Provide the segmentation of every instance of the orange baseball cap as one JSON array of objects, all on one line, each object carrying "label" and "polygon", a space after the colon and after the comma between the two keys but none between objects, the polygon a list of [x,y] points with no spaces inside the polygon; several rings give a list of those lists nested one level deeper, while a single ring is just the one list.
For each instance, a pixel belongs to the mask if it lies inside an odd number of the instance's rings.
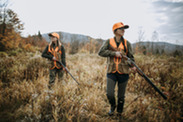
[{"label": "orange baseball cap", "polygon": [[57,37],[58,40],[59,38],[59,34],[54,32],[52,33],[50,33],[47,35]]},{"label": "orange baseball cap", "polygon": [[125,25],[121,22],[116,23],[114,24],[112,29],[113,31],[119,28],[129,29],[128,28],[130,27],[127,25]]}]

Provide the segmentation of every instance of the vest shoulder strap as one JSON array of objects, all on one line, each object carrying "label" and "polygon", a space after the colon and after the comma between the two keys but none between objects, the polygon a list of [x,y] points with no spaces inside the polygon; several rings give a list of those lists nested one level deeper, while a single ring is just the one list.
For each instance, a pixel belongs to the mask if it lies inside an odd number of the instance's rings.
[{"label": "vest shoulder strap", "polygon": [[[122,42],[120,43],[119,48],[125,49],[124,48],[125,45],[126,51],[126,55],[128,53],[127,42],[126,38],[125,40],[124,38],[124,44]],[[117,46],[114,38],[110,38],[109,43],[109,44],[115,48],[117,48]]]}]

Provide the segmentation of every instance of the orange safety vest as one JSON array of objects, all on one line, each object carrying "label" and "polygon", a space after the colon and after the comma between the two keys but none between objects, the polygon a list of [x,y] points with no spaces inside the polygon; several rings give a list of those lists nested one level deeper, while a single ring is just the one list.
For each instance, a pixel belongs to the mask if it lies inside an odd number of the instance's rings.
[{"label": "orange safety vest", "polygon": [[[128,40],[124,39],[124,43],[125,45],[123,45],[122,41],[117,48],[117,45],[114,38],[111,38],[109,42],[110,45],[114,48],[120,51],[120,52],[124,51],[124,46],[126,47],[126,56],[128,52],[127,47],[127,41]],[[111,73],[119,72],[117,73],[122,74],[124,73],[121,73],[118,69],[118,64],[120,64],[122,59],[120,58],[114,57],[114,61],[116,68],[116,70]]]},{"label": "orange safety vest", "polygon": [[[62,54],[61,49],[59,49],[58,45],[55,49],[50,47],[52,46],[50,45],[49,44],[48,51],[48,52],[52,54],[58,61],[61,61],[61,56],[60,55]],[[62,68],[61,65],[60,65],[55,61],[54,60],[53,65],[50,69],[54,69],[55,68],[59,69]],[[61,46],[60,45],[60,47],[61,47]]]}]

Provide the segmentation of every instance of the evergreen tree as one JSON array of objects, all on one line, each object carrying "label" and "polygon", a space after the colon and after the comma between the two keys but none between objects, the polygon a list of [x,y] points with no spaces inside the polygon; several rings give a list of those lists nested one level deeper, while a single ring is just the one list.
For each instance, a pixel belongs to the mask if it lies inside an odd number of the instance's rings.
[{"label": "evergreen tree", "polygon": [[42,40],[42,36],[39,30],[38,32],[38,36],[40,40]]}]

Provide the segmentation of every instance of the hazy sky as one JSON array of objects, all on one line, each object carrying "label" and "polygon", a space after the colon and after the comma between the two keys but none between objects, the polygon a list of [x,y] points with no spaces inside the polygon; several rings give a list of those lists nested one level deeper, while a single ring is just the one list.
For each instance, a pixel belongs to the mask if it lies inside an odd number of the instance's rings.
[{"label": "hazy sky", "polygon": [[18,15],[21,20],[24,24],[25,29],[22,33],[24,36],[36,34],[40,31],[42,33],[47,33],[55,31],[60,31],[78,34],[88,35],[94,38],[98,38],[107,39],[113,37],[112,27],[114,23],[119,22],[124,22],[122,23],[127,24],[131,27],[125,31],[125,37],[126,39],[133,43],[137,41],[138,37],[138,33],[140,29],[144,31],[144,36],[145,40],[152,40],[152,34],[155,30],[158,33],[159,41],[165,41],[174,43],[178,43],[183,45],[183,0],[10,0],[10,8],[14,10]]}]

